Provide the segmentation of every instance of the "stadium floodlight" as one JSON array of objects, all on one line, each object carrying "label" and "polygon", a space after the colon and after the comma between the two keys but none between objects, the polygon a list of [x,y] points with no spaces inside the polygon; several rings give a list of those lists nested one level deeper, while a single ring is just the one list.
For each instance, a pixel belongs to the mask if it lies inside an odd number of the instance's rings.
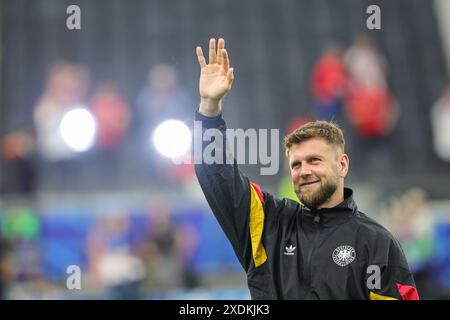
[{"label": "stadium floodlight", "polygon": [[174,159],[183,156],[189,149],[191,145],[191,132],[187,125],[179,120],[172,120],[167,120],[158,125],[153,134],[153,143],[158,152],[165,156]]},{"label": "stadium floodlight", "polygon": [[94,116],[83,106],[76,106],[75,108],[67,112],[62,119],[59,128],[60,133],[63,140],[72,151],[79,152],[83,152],[89,150],[93,145],[95,141],[96,129],[96,122]]}]

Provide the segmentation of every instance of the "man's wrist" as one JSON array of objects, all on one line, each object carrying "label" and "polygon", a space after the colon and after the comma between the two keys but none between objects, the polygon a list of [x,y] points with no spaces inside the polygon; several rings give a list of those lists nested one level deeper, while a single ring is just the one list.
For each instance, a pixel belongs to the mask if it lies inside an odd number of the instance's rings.
[{"label": "man's wrist", "polygon": [[219,100],[213,99],[201,98],[200,104],[199,107],[199,113],[205,116],[210,117],[215,117],[220,115],[221,114],[222,104],[222,99],[217,99]]}]

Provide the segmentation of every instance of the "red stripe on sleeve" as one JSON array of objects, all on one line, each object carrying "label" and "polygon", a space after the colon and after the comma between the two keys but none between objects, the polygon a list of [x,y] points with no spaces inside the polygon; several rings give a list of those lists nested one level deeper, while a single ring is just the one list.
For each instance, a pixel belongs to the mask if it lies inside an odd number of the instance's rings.
[{"label": "red stripe on sleeve", "polygon": [[263,203],[264,205],[264,199],[260,186],[258,184],[251,182],[250,182],[251,184],[254,188],[262,204]]},{"label": "red stripe on sleeve", "polygon": [[417,291],[415,287],[408,285],[404,285],[397,283],[397,288],[403,300],[419,300],[418,292]]}]

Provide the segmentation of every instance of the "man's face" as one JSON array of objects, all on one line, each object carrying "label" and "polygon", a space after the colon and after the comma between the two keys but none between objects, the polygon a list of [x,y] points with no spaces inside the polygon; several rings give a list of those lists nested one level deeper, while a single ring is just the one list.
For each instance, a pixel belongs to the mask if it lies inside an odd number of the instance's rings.
[{"label": "man's face", "polygon": [[291,174],[295,191],[299,199],[304,205],[318,208],[325,204],[329,201],[339,188],[343,188],[343,181],[348,169],[348,157],[337,148],[328,144],[323,138],[312,138],[297,144],[292,145],[289,151],[289,165],[291,170]]}]

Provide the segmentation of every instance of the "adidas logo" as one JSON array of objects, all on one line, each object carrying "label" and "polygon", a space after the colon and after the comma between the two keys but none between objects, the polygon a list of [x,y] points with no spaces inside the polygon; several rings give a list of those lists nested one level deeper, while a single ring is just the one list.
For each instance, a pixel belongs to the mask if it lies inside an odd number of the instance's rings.
[{"label": "adidas logo", "polygon": [[294,250],[297,248],[294,246],[290,245],[289,247],[285,247],[285,250],[284,255],[295,255],[295,254]]}]

